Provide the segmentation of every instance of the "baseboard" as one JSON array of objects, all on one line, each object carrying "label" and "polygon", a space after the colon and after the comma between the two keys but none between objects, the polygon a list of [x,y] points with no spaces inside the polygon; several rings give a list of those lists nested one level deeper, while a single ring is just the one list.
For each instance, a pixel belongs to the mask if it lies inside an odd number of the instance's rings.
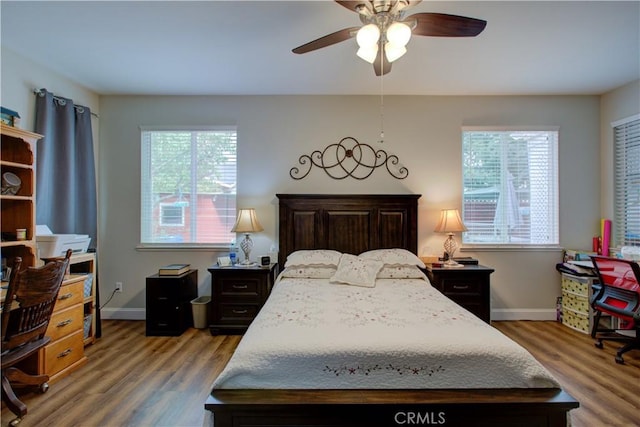
[{"label": "baseboard", "polygon": [[555,309],[494,309],[491,313],[491,321],[498,321],[521,320],[531,320],[544,321],[551,320],[555,321],[557,318],[557,314]]},{"label": "baseboard", "polygon": [[146,313],[145,309],[141,308],[103,308],[100,312],[102,319],[125,320],[146,320]]}]

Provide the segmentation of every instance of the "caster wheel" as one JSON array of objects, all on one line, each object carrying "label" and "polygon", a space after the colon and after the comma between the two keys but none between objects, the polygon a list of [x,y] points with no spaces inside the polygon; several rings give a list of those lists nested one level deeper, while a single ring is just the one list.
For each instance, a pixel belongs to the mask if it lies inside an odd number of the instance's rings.
[{"label": "caster wheel", "polygon": [[616,355],[615,358],[616,363],[620,364],[624,364],[624,360],[622,356]]},{"label": "caster wheel", "polygon": [[600,348],[598,349],[603,349],[603,343],[601,342],[598,342],[594,343],[595,347]]},{"label": "caster wheel", "polygon": [[45,382],[39,386],[38,391],[43,394],[44,393],[46,393],[48,391],[49,387],[48,383]]},{"label": "caster wheel", "polygon": [[13,427],[17,426],[20,422],[21,422],[22,418],[18,417],[9,422],[9,425]]}]

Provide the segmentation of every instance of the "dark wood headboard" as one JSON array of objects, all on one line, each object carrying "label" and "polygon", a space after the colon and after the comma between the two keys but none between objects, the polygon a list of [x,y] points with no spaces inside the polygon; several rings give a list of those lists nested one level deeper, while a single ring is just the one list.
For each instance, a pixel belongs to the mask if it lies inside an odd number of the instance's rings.
[{"label": "dark wood headboard", "polygon": [[403,248],[417,254],[417,225],[418,199],[422,196],[417,194],[395,195],[352,195],[290,194],[277,194],[279,201],[279,263],[282,269],[288,255],[296,250],[311,249],[332,249],[347,253],[358,254],[371,249]]}]

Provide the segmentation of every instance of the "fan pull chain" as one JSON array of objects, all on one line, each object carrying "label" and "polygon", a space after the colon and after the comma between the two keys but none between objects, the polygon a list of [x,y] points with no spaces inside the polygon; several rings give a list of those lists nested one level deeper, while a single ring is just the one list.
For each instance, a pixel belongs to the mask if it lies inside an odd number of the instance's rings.
[{"label": "fan pull chain", "polygon": [[[384,52],[383,50],[380,56],[380,63],[381,61],[380,68],[381,72],[380,81],[381,82],[380,89],[380,128],[381,126],[380,134],[380,138],[379,143],[384,143],[384,82],[384,68],[383,70],[384,64],[383,60],[384,58]],[[381,48],[383,48],[382,43],[381,44]]]}]

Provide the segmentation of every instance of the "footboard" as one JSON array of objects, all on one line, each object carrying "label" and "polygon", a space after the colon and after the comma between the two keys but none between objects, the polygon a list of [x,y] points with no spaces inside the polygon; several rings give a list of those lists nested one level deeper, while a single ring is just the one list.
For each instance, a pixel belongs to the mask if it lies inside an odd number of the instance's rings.
[{"label": "footboard", "polygon": [[579,406],[577,402],[564,391],[555,389],[513,389],[509,390],[305,390],[214,390],[205,404],[205,409],[213,413],[212,424],[216,427],[301,426],[350,427],[428,426],[432,425],[451,426],[557,426],[567,426],[568,411]]}]

